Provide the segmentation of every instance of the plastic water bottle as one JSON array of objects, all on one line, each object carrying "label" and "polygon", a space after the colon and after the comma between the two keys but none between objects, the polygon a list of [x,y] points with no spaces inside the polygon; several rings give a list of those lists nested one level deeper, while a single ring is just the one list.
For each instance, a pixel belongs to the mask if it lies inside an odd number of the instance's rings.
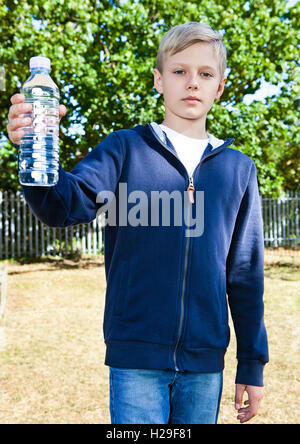
[{"label": "plastic water bottle", "polygon": [[49,75],[51,62],[48,57],[31,57],[29,64],[31,75],[25,82],[21,88],[21,93],[25,95],[25,103],[31,103],[32,109],[29,113],[23,114],[23,117],[31,117],[31,125],[22,128],[24,132],[19,151],[18,164],[18,170],[19,180],[22,185],[37,186],[53,186],[58,182],[59,170],[59,89]]}]

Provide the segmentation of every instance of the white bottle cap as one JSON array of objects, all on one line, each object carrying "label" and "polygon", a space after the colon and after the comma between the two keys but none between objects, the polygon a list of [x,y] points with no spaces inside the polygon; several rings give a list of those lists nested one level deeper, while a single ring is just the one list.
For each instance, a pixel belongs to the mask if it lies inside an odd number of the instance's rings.
[{"label": "white bottle cap", "polygon": [[51,62],[49,58],[41,56],[33,56],[35,57],[31,57],[30,60],[29,65],[30,69],[42,68],[46,69],[50,71]]}]

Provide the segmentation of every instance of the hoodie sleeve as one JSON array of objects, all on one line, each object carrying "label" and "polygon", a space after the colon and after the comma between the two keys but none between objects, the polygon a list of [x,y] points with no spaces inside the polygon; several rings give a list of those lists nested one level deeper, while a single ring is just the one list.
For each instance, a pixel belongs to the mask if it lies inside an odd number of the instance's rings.
[{"label": "hoodie sleeve", "polygon": [[252,159],[248,184],[239,209],[228,256],[226,270],[228,299],[237,340],[237,357],[238,363],[235,383],[248,385],[263,386],[263,372],[264,366],[268,361],[268,347],[266,331],[264,323],[264,305],[263,301],[264,285],[264,242],[262,213],[258,188],[256,167]]},{"label": "hoodie sleeve", "polygon": [[59,180],[57,184],[51,187],[29,186],[22,185],[25,198],[33,213],[43,222],[47,225],[53,227],[65,227],[71,225],[82,223],[87,223],[95,219],[98,210],[103,204],[97,202],[97,196],[100,191],[108,191],[115,192],[119,178],[121,174],[124,158],[124,154],[123,149],[118,137],[115,133],[111,133],[100,143],[81,161],[69,172],[65,172],[59,162]]}]

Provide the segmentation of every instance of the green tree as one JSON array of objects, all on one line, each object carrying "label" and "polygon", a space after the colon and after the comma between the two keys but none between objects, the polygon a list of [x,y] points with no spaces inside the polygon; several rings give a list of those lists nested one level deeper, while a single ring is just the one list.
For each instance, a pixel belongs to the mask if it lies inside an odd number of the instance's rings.
[{"label": "green tree", "polygon": [[[299,137],[296,130],[299,111],[297,107],[295,75],[299,53],[297,46],[297,31],[299,16],[299,5],[287,9],[287,0],[219,0],[215,1],[205,0],[195,2],[167,0],[124,0],[120,2],[87,0],[33,0],[29,2],[22,0],[5,0],[0,3],[0,22],[1,34],[0,63],[6,70],[6,89],[0,92],[0,133],[2,137],[0,148],[0,188],[19,189],[17,174],[17,151],[7,139],[7,112],[12,94],[16,93],[29,74],[28,65],[29,58],[34,55],[45,55],[53,61],[51,75],[61,90],[61,101],[68,109],[67,116],[62,119],[60,141],[62,166],[68,171],[113,130],[131,127],[154,120],[160,122],[163,117],[163,98],[157,96],[153,86],[153,69],[155,65],[156,53],[162,35],[172,26],[189,21],[207,22],[211,27],[224,33],[224,42],[228,52],[228,64],[229,72],[226,89],[219,101],[215,103],[208,117],[207,130],[221,138],[235,137],[234,147],[252,157],[257,167],[261,193],[276,196],[284,189],[299,189],[299,156],[296,148]],[[277,85],[284,82],[279,95],[268,97],[264,103],[256,100],[247,106],[243,100],[245,95],[254,93],[259,90],[262,79]],[[75,131],[79,124],[82,131]]]}]

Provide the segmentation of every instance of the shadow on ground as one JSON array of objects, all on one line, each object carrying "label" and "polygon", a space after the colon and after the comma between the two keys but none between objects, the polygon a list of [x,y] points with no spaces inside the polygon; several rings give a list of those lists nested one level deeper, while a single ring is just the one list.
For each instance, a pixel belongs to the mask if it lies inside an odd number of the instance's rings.
[{"label": "shadow on ground", "polygon": [[[30,271],[38,272],[42,270],[46,270],[69,269],[81,269],[98,268],[104,266],[104,256],[100,255],[90,256],[86,256],[78,255],[74,254],[66,257],[54,256],[47,256],[25,257],[9,259],[0,262],[6,262],[10,264],[21,265],[25,265],[38,264],[42,265],[42,269],[36,268]],[[8,274],[19,274],[29,271],[24,269],[24,271],[20,270],[16,271],[10,269]]]}]

